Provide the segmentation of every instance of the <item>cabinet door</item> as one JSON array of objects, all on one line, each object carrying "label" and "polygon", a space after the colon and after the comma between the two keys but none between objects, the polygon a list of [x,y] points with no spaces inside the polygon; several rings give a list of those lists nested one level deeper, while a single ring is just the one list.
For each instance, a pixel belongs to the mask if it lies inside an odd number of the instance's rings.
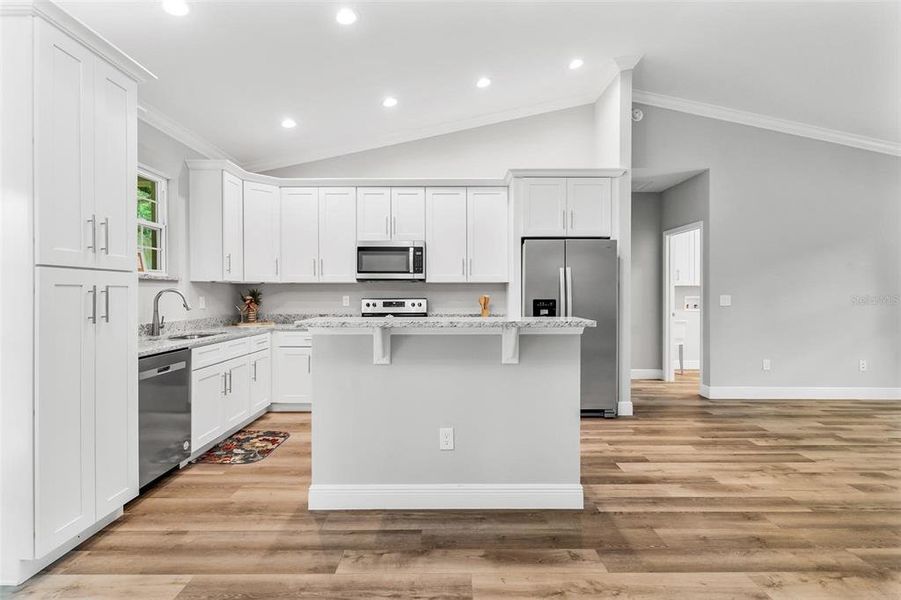
[{"label": "cabinet door", "polygon": [[244,245],[244,280],[249,281],[270,282],[279,281],[279,234],[280,194],[277,186],[244,181],[244,208],[243,217]]},{"label": "cabinet door", "polygon": [[428,282],[465,282],[467,271],[467,188],[427,188],[426,193],[427,208],[426,213],[426,276]]},{"label": "cabinet door", "polygon": [[610,178],[576,178],[567,180],[567,204],[568,210],[566,227],[568,236],[587,236],[610,237],[611,233],[612,213],[612,186]]},{"label": "cabinet door", "polygon": [[391,221],[392,239],[398,240],[421,241],[425,239],[425,221],[426,205],[424,188],[391,188]]},{"label": "cabinet door", "polygon": [[391,189],[386,187],[377,187],[373,188],[357,188],[357,240],[364,241],[379,241],[391,239]]},{"label": "cabinet door", "polygon": [[281,245],[280,268],[280,281],[285,282],[312,282],[318,280],[319,214],[318,188],[281,188],[280,241]]},{"label": "cabinet door", "polygon": [[95,330],[97,290],[94,272],[70,269],[38,268],[36,272],[37,307],[36,324],[35,420],[34,424],[35,546],[36,557],[43,556],[95,522],[94,376]]},{"label": "cabinet door", "polygon": [[118,509],[138,494],[138,433],[137,334],[137,281],[134,273],[98,273],[98,316],[96,328],[95,393],[96,516],[100,518]]},{"label": "cabinet door", "polygon": [[218,437],[223,430],[223,404],[226,393],[227,377],[221,365],[213,365],[192,372],[191,403],[192,452],[196,452],[204,446]]},{"label": "cabinet door", "polygon": [[566,180],[561,178],[526,178],[521,182],[523,221],[523,236],[562,236],[566,234]]},{"label": "cabinet door", "polygon": [[673,285],[690,285],[690,265],[691,261],[690,250],[690,233],[686,232],[672,236],[670,250],[672,269],[671,273]]},{"label": "cabinet door", "polygon": [[222,196],[223,258],[223,281],[244,281],[243,247],[243,183],[241,179],[227,172],[223,172]]},{"label": "cabinet door", "polygon": [[223,431],[228,430],[238,425],[249,416],[251,399],[250,394],[251,389],[250,364],[250,358],[246,356],[226,362],[223,368],[227,377],[227,389],[223,403],[224,416]]},{"label": "cabinet door", "polygon": [[295,347],[280,347],[275,349],[274,386],[274,401],[280,403],[312,403],[312,378],[311,369],[312,348]]},{"label": "cabinet door", "polygon": [[98,230],[97,266],[105,269],[134,271],[136,262],[136,225],[135,194],[137,154],[136,83],[103,61],[97,60],[95,64],[94,79],[94,171],[95,210]]},{"label": "cabinet door", "polygon": [[468,282],[508,282],[507,233],[508,229],[507,188],[469,188],[467,192],[468,254]]},{"label": "cabinet door", "polygon": [[272,363],[270,350],[256,353],[250,356],[250,409],[251,415],[266,408],[270,405],[272,396]]},{"label": "cabinet door", "polygon": [[356,188],[319,188],[319,280],[323,282],[356,282]]},{"label": "cabinet door", "polygon": [[[36,263],[46,265],[85,267],[94,265],[97,249],[97,223],[94,216],[93,127],[93,70],[96,59],[87,49],[42,19],[35,19],[36,52],[35,59],[35,170],[34,179],[35,211]],[[121,199],[130,209],[134,210],[133,187],[130,194]]]}]

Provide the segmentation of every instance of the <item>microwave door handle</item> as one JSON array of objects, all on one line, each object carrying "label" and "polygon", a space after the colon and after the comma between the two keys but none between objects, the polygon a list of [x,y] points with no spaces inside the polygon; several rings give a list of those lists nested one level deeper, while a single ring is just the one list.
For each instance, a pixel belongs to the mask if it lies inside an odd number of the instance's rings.
[{"label": "microwave door handle", "polygon": [[412,274],[414,273],[414,246],[411,245],[409,248],[409,273]]}]

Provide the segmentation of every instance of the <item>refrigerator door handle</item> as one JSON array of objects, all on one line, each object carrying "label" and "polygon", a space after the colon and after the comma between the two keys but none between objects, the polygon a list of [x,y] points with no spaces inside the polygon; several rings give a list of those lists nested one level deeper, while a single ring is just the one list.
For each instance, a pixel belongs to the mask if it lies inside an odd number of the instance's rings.
[{"label": "refrigerator door handle", "polygon": [[572,280],[572,271],[571,267],[566,267],[565,271],[566,273],[566,312],[565,316],[569,317],[573,317],[573,303]]},{"label": "refrigerator door handle", "polygon": [[565,279],[566,281],[565,271],[563,267],[559,267],[559,305],[558,316],[565,316],[566,296],[566,288]]}]

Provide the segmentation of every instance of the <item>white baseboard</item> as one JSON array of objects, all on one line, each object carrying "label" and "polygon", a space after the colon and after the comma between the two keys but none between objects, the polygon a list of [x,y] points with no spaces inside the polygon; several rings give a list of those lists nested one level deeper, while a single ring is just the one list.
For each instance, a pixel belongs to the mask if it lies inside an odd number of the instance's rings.
[{"label": "white baseboard", "polygon": [[619,401],[617,405],[617,417],[633,416],[633,404],[630,399],[626,401]]},{"label": "white baseboard", "polygon": [[701,383],[700,390],[700,395],[709,399],[847,399],[874,400],[901,400],[901,388],[853,387],[780,387],[758,386],[708,386]]},{"label": "white baseboard", "polygon": [[271,403],[268,409],[271,412],[311,412],[311,403]]},{"label": "white baseboard", "polygon": [[[692,370],[696,370],[700,369],[700,361],[697,359],[690,359],[692,360],[685,359],[683,361],[684,365],[684,369]],[[678,359],[673,361],[673,368],[678,371],[679,368],[679,363]]]},{"label": "white baseboard", "polygon": [[659,380],[663,379],[663,369],[631,369],[631,379],[636,380],[636,379]]},{"label": "white baseboard", "polygon": [[309,490],[308,505],[310,510],[358,510],[381,509],[411,510],[430,509],[583,509],[583,487],[579,484],[369,484],[360,485],[312,484]]}]

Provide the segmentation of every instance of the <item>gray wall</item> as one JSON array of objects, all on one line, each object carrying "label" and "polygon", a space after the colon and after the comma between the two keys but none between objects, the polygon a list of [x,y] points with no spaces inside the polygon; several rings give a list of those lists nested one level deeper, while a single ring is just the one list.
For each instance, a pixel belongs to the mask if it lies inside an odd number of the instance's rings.
[{"label": "gray wall", "polygon": [[632,193],[632,261],[631,265],[632,287],[632,352],[632,369],[662,369],[661,347],[662,329],[662,264],[661,195],[657,193]]},{"label": "gray wall", "polygon": [[594,167],[594,118],[593,105],[586,105],[462,131],[269,171],[269,175],[291,177],[375,177],[496,178],[503,177],[509,168],[535,168]]},{"label": "gray wall", "polygon": [[[159,290],[169,287],[176,287],[186,295],[193,308],[190,312],[184,310],[180,300],[173,294],[168,294],[160,300],[160,311],[167,321],[173,321],[217,316],[236,312],[234,308],[236,291],[231,284],[201,283],[192,283],[188,280],[187,205],[189,198],[188,171],[184,161],[189,158],[206,158],[144,122],[138,121],[138,162],[170,178],[168,205],[169,255],[168,274],[177,277],[178,281],[157,281],[139,280],[138,309],[138,323],[150,322],[152,315],[152,299]],[[199,296],[205,297],[206,310],[198,309]]]},{"label": "gray wall", "polygon": [[[901,159],[895,157],[643,105],[645,119],[633,125],[633,166],[674,170],[709,169],[709,208],[705,225],[704,277],[709,341],[705,349],[708,382],[715,386],[901,387],[901,311],[897,302],[901,282]],[[719,294],[733,294],[732,307],[718,307]],[[770,373],[760,370],[763,357],[773,360]],[[858,359],[868,359],[869,371],[858,373]]]}]

